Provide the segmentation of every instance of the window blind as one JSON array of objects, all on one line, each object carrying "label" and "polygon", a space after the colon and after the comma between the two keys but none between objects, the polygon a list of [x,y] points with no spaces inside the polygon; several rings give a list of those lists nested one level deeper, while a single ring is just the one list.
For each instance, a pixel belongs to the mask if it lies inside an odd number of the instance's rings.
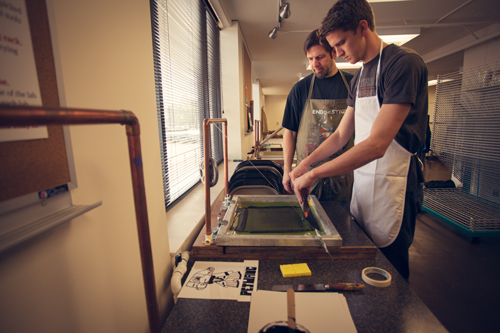
[{"label": "window blind", "polygon": [[[207,10],[203,0],[150,0],[157,107],[160,134],[165,203],[167,208],[200,181],[199,167],[203,157],[203,119],[208,118],[221,118],[220,50],[219,29],[214,19]],[[223,160],[221,127],[211,126],[211,156],[218,163]]]}]

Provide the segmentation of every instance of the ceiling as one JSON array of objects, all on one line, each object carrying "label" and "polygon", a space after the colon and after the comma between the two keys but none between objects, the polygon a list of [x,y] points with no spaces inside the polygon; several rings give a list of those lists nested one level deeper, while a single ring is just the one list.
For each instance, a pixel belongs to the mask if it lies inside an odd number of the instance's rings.
[{"label": "ceiling", "polygon": [[[500,0],[409,0],[396,2],[391,1],[377,2],[370,1],[375,14],[376,28],[380,31],[387,29],[395,29],[402,31],[407,28],[420,28],[420,35],[404,45],[417,51],[427,64],[429,71],[429,79],[435,79],[437,75],[457,71],[463,66],[464,48],[476,45],[492,38],[500,38]],[[268,34],[272,28],[278,25],[279,11],[279,0],[210,0],[224,28],[230,25],[232,21],[238,21],[251,59],[254,79],[259,80],[264,95],[287,95],[294,83],[298,81],[301,73],[312,73],[306,70],[307,61],[302,49],[304,40],[311,31],[319,27],[324,17],[335,1],[331,0],[282,0],[290,4],[291,16],[287,19],[281,19],[281,28],[276,39],[269,39]],[[343,62],[342,58],[336,58],[337,63]]]}]

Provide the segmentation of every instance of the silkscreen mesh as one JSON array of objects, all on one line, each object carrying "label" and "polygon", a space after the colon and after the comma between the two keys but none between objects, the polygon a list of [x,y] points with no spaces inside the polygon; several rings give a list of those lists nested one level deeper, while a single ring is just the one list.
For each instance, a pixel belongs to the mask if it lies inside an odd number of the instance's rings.
[{"label": "silkscreen mesh", "polygon": [[458,72],[438,76],[431,146],[432,153],[438,156],[439,160],[451,170],[454,177],[464,186],[456,189],[425,189],[424,206],[432,209],[473,231],[479,229],[500,230],[500,163],[500,62],[490,64]]}]

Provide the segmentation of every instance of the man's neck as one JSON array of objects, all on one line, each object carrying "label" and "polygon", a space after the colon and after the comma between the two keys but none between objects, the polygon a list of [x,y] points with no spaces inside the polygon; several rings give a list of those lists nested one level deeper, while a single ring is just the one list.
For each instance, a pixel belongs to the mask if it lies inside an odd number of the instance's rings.
[{"label": "man's neck", "polygon": [[330,74],[324,77],[326,78],[334,76],[338,71],[338,68],[334,65]]},{"label": "man's neck", "polygon": [[[381,39],[375,32],[370,32],[366,37],[367,46],[366,47],[366,51],[362,61],[365,64],[369,62],[379,55],[380,51],[380,47]],[[383,43],[382,48],[386,47],[388,45],[385,43]]]}]

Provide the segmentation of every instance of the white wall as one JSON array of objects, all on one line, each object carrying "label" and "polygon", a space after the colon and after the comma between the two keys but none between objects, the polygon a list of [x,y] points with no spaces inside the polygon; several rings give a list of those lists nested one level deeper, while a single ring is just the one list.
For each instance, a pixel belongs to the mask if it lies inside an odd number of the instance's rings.
[{"label": "white wall", "polygon": [[252,98],[254,102],[254,119],[257,120],[261,120],[261,109],[264,105],[264,99],[262,94],[262,90],[260,82],[261,81],[255,80],[255,83],[253,80],[252,87]]},{"label": "white wall", "polygon": [[285,95],[266,95],[265,104],[265,110],[267,118],[268,126],[269,131],[273,131],[279,128],[282,122],[287,96]]},{"label": "white wall", "polygon": [[[78,186],[72,193],[74,204],[89,204],[102,200],[102,206],[11,250],[0,257],[0,332],[147,332],[148,325],[134,208],[125,129],[122,125],[96,125],[92,126],[72,126],[71,131]],[[85,1],[53,0],[60,51],[67,106],[116,110],[124,109],[132,111],[137,115],[141,124],[142,149],[148,210],[157,285],[162,313],[170,304],[165,284],[169,279],[171,268],[163,195],[158,130],[156,112],[149,2],[129,0]]]},{"label": "white wall", "polygon": [[491,63],[496,61],[500,61],[500,38],[495,38],[487,41],[464,51],[464,70],[480,66]]},{"label": "white wall", "polygon": [[238,159],[246,159],[254,142],[254,138],[253,133],[246,133],[245,124],[246,111],[244,103],[245,99],[243,57],[243,36],[237,21],[233,21],[231,27],[226,27],[220,31],[221,45],[221,64],[224,117],[228,120],[228,140],[229,144],[228,155],[229,160]]},{"label": "white wall", "polygon": [[433,85],[428,87],[428,112],[430,124],[431,131],[433,130],[433,126],[435,110],[436,87],[436,85]]},{"label": "white wall", "polygon": [[223,99],[223,117],[227,119],[228,123],[228,142],[232,142],[228,150],[228,156],[229,160],[242,158],[241,146],[242,144],[242,131],[244,127],[244,118],[242,117],[243,111],[241,101],[244,97],[243,84],[243,71],[240,36],[239,24],[235,21],[232,25],[221,30],[220,35],[221,41],[221,67]]}]

